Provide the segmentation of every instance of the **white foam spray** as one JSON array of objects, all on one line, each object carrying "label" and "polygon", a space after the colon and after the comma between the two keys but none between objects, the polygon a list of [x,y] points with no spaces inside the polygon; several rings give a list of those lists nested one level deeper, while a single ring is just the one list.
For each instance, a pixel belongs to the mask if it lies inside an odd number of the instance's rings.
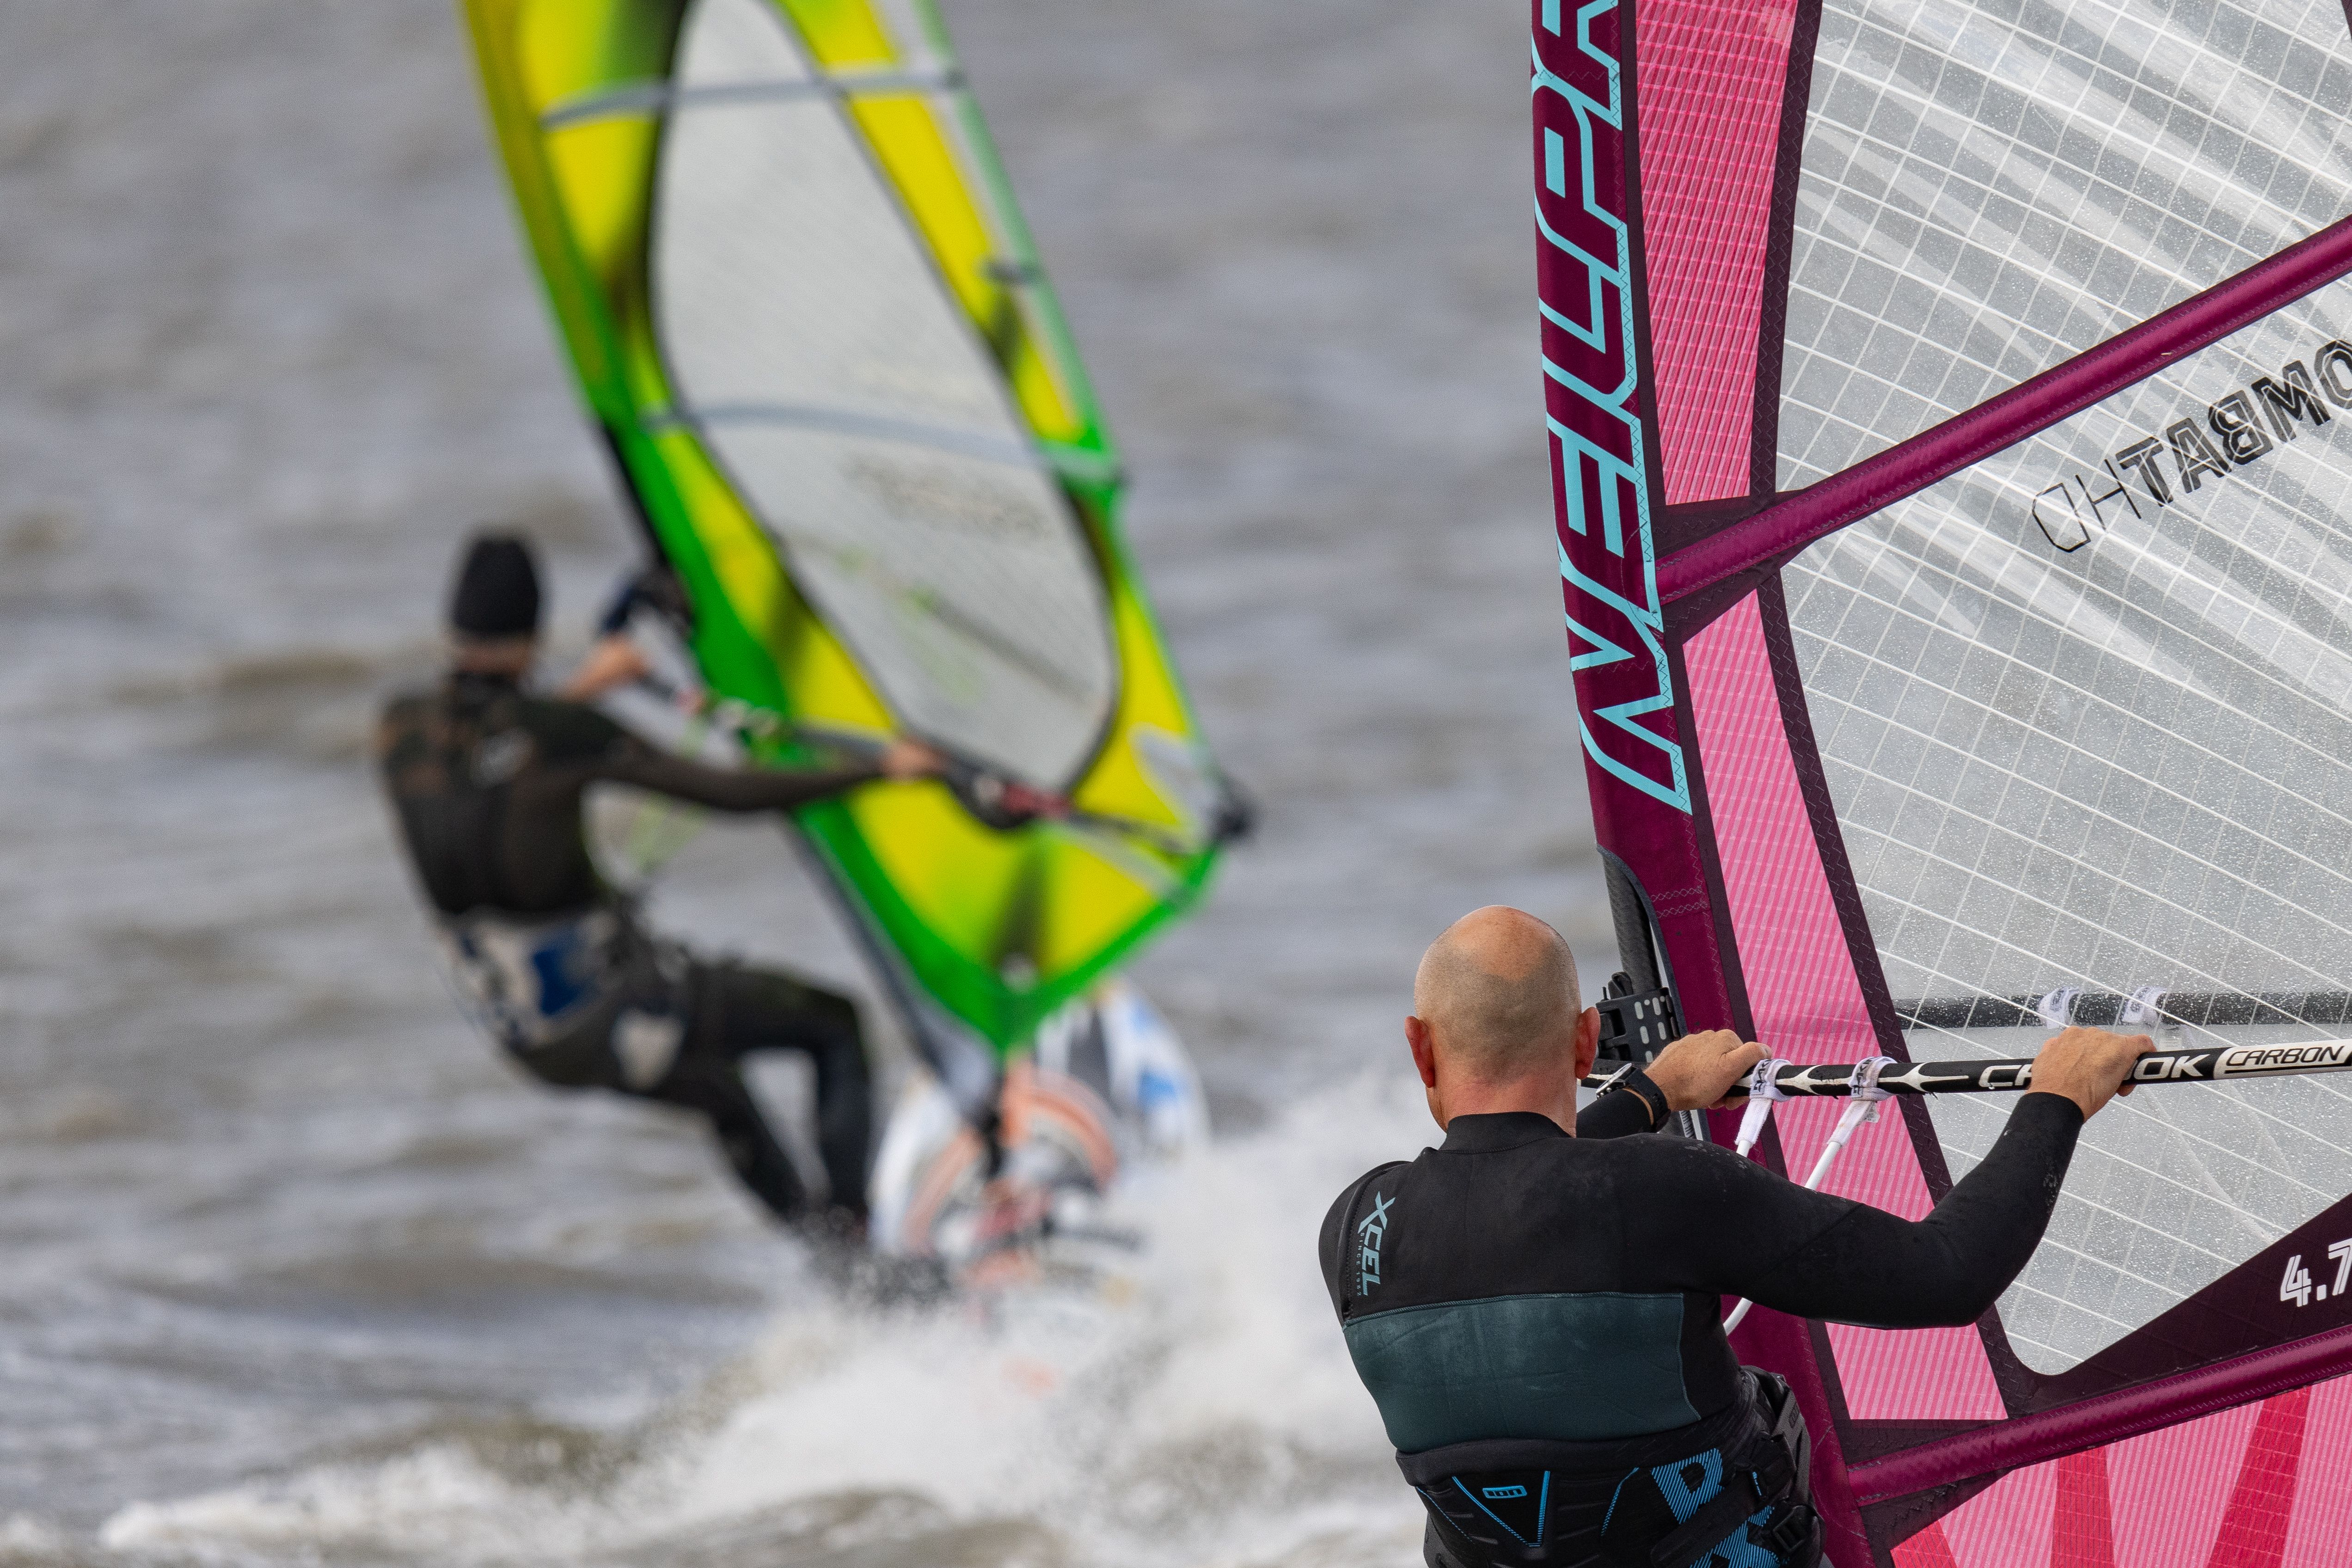
[{"label": "white foam spray", "polygon": [[1315,1235],[1328,1200],[1370,1163],[1415,1152],[1432,1132],[1411,1079],[1385,1074],[1332,1089],[1260,1131],[1141,1175],[1119,1197],[1120,1217],[1151,1237],[1129,1267],[1092,1289],[1041,1289],[994,1306],[876,1311],[826,1300],[784,1312],[755,1347],[674,1405],[566,1461],[552,1436],[541,1475],[459,1440],[438,1439],[373,1463],[331,1466],[169,1503],[142,1502],[118,1511],[99,1537],[115,1553],[231,1563],[380,1560],[462,1563],[618,1562],[1038,1564],[1223,1565],[1407,1564],[1417,1560],[1420,1510],[1396,1475],[1373,1408],[1349,1366],[1314,1262]]}]

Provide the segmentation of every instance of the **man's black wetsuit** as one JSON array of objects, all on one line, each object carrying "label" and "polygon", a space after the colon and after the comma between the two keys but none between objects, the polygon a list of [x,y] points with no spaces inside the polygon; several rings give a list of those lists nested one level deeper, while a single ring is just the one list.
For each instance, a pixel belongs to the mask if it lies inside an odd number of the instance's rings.
[{"label": "man's black wetsuit", "polygon": [[[1722,1490],[1757,1374],[1738,1367],[1720,1325],[1723,1298],[1740,1296],[1795,1315],[1885,1328],[1969,1324],[1988,1310],[2039,1245],[2084,1119],[2064,1096],[2034,1092],[2022,1098],[1992,1151],[1919,1223],[1804,1188],[1727,1151],[1691,1138],[1641,1134],[1650,1113],[1633,1094],[1607,1094],[1580,1115],[1576,1138],[1532,1112],[1454,1117],[1442,1148],[1374,1169],[1340,1196],[1321,1228],[1320,1263],[1353,1360],[1431,1516],[1425,1555],[1464,1568],[1496,1563],[1564,1565],[1643,1560],[1626,1553],[1693,1518]],[[1776,1568],[1783,1554],[1752,1540],[1732,1509],[1730,1535],[1694,1559],[1731,1568]]]},{"label": "man's black wetsuit", "polygon": [[693,1110],[706,1116],[738,1176],[780,1218],[803,1218],[809,1196],[744,1081],[740,1058],[755,1049],[805,1050],[815,1063],[820,1147],[831,1190],[828,1205],[851,1224],[862,1216],[872,1115],[868,1072],[856,1009],[850,1000],[778,973],[698,962],[644,931],[596,872],[583,833],[583,794],[594,782],[627,784],[731,813],[792,808],[877,778],[870,765],[820,771],[730,771],[700,766],[642,742],[589,706],[526,696],[512,679],[459,672],[436,690],[395,699],[382,716],[376,747],[383,777],[461,986],[499,1041],[533,1074],[558,1086],[606,1088]]}]

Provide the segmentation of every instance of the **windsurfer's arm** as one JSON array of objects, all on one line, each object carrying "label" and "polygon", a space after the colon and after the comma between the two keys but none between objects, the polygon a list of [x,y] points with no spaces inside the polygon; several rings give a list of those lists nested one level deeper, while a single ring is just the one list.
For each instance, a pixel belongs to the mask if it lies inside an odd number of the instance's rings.
[{"label": "windsurfer's arm", "polygon": [[1639,1094],[1629,1091],[1602,1093],[1576,1115],[1575,1136],[1583,1139],[1611,1139],[1654,1131],[1653,1108]]},{"label": "windsurfer's arm", "polygon": [[682,637],[688,635],[692,622],[691,609],[681,584],[667,566],[655,565],[640,571],[625,579],[596,625],[596,637],[586,658],[558,693],[562,700],[585,702],[652,675],[654,668],[627,629],[641,606],[660,617]]},{"label": "windsurfer's arm", "polygon": [[567,701],[585,702],[641,679],[651,671],[651,665],[640,648],[624,631],[599,637],[580,666],[559,690],[559,697]]},{"label": "windsurfer's arm", "polygon": [[625,735],[614,744],[593,777],[631,784],[721,811],[741,813],[795,808],[835,796],[859,785],[886,778],[901,780],[930,776],[940,765],[939,755],[922,743],[903,739],[893,742],[872,760],[818,769],[716,768],[678,757]]},{"label": "windsurfer's arm", "polygon": [[1743,1085],[1751,1068],[1768,1054],[1762,1046],[1742,1040],[1732,1031],[1717,1029],[1676,1039],[1642,1069],[1652,1093],[1626,1089],[1602,1094],[1578,1114],[1575,1131],[1578,1137],[1607,1139],[1655,1131],[1662,1122],[1654,1099],[1663,1094],[1667,1112],[1724,1107],[1746,1100]]},{"label": "windsurfer's arm", "polygon": [[626,784],[724,812],[743,813],[795,808],[821,801],[885,776],[878,761],[818,769],[715,768],[666,752],[632,738],[625,738],[614,746],[594,776],[606,781]]},{"label": "windsurfer's arm", "polygon": [[1926,1218],[1916,1222],[1846,1199],[1815,1193],[1748,1163],[1753,1173],[1706,1225],[1737,1261],[1709,1283],[1792,1315],[1887,1329],[1966,1325],[1982,1315],[2022,1269],[2042,1237],[2084,1121],[2079,1107],[2064,1096],[2030,1093],[2021,1100],[1994,1146]]},{"label": "windsurfer's arm", "polygon": [[1983,1314],[2022,1269],[2042,1239],[2083,1125],[2118,1091],[2137,1058],[2152,1047],[2148,1038],[2074,1028],[2052,1040],[2036,1059],[2035,1091],[2023,1095],[1996,1144],[1927,1217],[1915,1223],[1860,1204],[1810,1192],[1747,1162],[1720,1195],[1685,1194],[1735,1267],[1721,1278],[1722,1289],[1792,1314],[1889,1329],[1967,1324]]},{"label": "windsurfer's arm", "polygon": [[1966,1325],[1988,1310],[2023,1268],[2042,1239],[2083,1123],[2080,1109],[2063,1096],[2034,1094],[2021,1100],[1996,1144],[1927,1217],[1915,1223],[1867,1205],[1808,1191],[1792,1182],[1768,1177],[1769,1190],[1744,1193],[1713,1227],[1723,1244],[1742,1255],[1739,1265],[1721,1274],[1722,1290],[1797,1316],[1888,1329]]}]

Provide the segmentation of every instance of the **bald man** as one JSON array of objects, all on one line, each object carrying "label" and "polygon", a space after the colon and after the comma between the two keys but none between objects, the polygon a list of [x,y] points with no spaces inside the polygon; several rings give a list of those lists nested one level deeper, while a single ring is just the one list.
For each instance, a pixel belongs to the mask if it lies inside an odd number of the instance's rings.
[{"label": "bald man", "polygon": [[1621,1563],[1654,1568],[1814,1568],[1821,1531],[1809,1503],[1803,1424],[1780,1379],[1737,1364],[1720,1322],[1722,1299],[1739,1296],[1794,1315],[1887,1329],[1969,1324],[1989,1309],[2038,1246],[2082,1125],[2116,1093],[2149,1039],[2077,1027],[2049,1041],[2001,1138],[1927,1218],[1916,1223],[1812,1191],[1697,1139],[1650,1136],[1672,1112],[1720,1105],[1767,1052],[1724,1031],[1676,1040],[1630,1086],[1577,1111],[1577,1084],[1594,1066],[1599,1016],[1582,1005],[1573,958],[1556,931],[1526,912],[1496,906],[1457,921],[1423,956],[1405,1034],[1444,1145],[1370,1172],[1343,1193],[1323,1223],[1320,1263],[1352,1357],[1428,1514],[1423,1556],[1432,1568]]}]

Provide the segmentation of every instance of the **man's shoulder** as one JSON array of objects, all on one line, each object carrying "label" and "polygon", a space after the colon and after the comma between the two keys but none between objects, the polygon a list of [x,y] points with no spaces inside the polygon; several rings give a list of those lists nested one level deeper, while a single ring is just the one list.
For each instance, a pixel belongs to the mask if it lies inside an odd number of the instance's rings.
[{"label": "man's shoulder", "polygon": [[1408,1161],[1390,1161],[1376,1166],[1352,1181],[1336,1196],[1327,1210],[1321,1232],[1327,1236],[1346,1224],[1348,1213],[1370,1186],[1385,1177],[1410,1170],[1414,1163]]},{"label": "man's shoulder", "polygon": [[1601,1201],[1614,1201],[1640,1194],[1643,1202],[1701,1203],[1733,1200],[1754,1178],[1770,1176],[1766,1168],[1706,1139],[1651,1131],[1613,1138],[1552,1138],[1537,1140],[1448,1171],[1449,1185],[1513,1193],[1529,1213],[1557,1214]]},{"label": "man's shoulder", "polygon": [[518,700],[513,720],[538,742],[543,755],[553,761],[600,755],[628,734],[619,724],[591,705],[552,698],[524,696]]},{"label": "man's shoulder", "polygon": [[1713,1169],[1719,1162],[1744,1166],[1753,1163],[1705,1138],[1687,1137],[1674,1131],[1655,1131],[1606,1139],[1575,1139],[1574,1143],[1588,1154],[1606,1153],[1608,1157],[1649,1164],[1693,1165]]},{"label": "man's shoulder", "polygon": [[1379,1164],[1349,1183],[1332,1202],[1318,1230],[1318,1259],[1336,1307],[1345,1296],[1341,1278],[1343,1270],[1342,1237],[1349,1223],[1349,1214],[1366,1192],[1384,1177],[1411,1169],[1412,1162],[1392,1161]]},{"label": "man's shoulder", "polygon": [[1577,1163],[1603,1160],[1638,1163],[1728,1160],[1745,1163],[1738,1156],[1706,1139],[1686,1137],[1672,1131],[1647,1131],[1618,1136],[1534,1136],[1496,1148],[1442,1149],[1432,1152],[1442,1157],[1465,1156],[1476,1161],[1500,1161],[1505,1167],[1524,1162]]},{"label": "man's shoulder", "polygon": [[395,751],[423,743],[432,728],[438,704],[436,692],[429,689],[397,691],[386,700],[379,712],[373,746],[379,760],[389,760]]},{"label": "man's shoulder", "polygon": [[1706,1139],[1660,1132],[1590,1142],[1590,1149],[1612,1186],[1637,1192],[1664,1205],[1738,1210],[1788,1184],[1765,1165]]},{"label": "man's shoulder", "polygon": [[540,757],[549,761],[573,761],[602,756],[628,732],[598,710],[587,704],[521,693],[500,694],[485,704],[461,702],[446,685],[403,690],[385,700],[377,726],[379,752],[387,752],[404,740],[428,740],[443,735],[446,726],[462,720],[469,728],[491,733],[519,728],[530,736]]},{"label": "man's shoulder", "polygon": [[1336,1219],[1367,1184],[1390,1173],[1409,1169],[1413,1161],[1393,1160],[1375,1166],[1347,1184],[1333,1201],[1327,1213],[1327,1220]]},{"label": "man's shoulder", "polygon": [[386,722],[399,721],[413,721],[429,711],[437,705],[441,693],[436,688],[405,688],[389,694],[380,710],[380,717]]}]

